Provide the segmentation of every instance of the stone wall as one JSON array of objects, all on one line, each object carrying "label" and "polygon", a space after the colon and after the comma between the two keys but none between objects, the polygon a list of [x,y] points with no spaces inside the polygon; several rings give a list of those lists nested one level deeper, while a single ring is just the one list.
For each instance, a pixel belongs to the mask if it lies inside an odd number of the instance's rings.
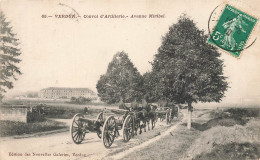
[{"label": "stone wall", "polygon": [[15,121],[23,122],[27,123],[27,108],[0,108],[0,120],[4,120]]}]

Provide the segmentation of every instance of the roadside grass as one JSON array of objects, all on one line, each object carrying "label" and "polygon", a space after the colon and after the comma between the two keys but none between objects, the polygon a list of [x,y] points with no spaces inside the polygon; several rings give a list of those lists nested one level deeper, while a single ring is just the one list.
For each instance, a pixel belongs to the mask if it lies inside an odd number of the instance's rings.
[{"label": "roadside grass", "polygon": [[[225,126],[228,127],[236,125],[236,124],[241,125],[245,125],[247,122],[247,120],[243,120],[245,121],[238,119],[228,118],[222,119],[216,118],[218,119],[212,119],[208,121],[207,122],[202,124],[200,123],[192,122],[191,126],[195,129],[200,131],[204,131],[219,125],[221,126]],[[184,125],[186,125],[185,123]]]},{"label": "roadside grass", "polygon": [[259,137],[260,129],[260,121],[259,108],[234,108],[221,111],[217,110],[213,110],[210,114],[213,119],[203,123],[198,123],[194,122],[192,125],[193,129],[200,131],[200,135],[196,142],[192,145],[187,153],[186,159],[203,159],[201,160],[208,159],[253,159],[260,158],[260,141]]},{"label": "roadside grass", "polygon": [[239,119],[255,117],[260,117],[260,108],[251,108],[247,107],[249,108],[231,108],[222,110],[216,109],[218,110],[212,110],[210,114],[212,118],[230,118]]},{"label": "roadside grass", "polygon": [[142,133],[140,136],[139,132],[139,128],[138,131],[138,135],[135,135],[130,141],[126,143],[122,141],[115,141],[115,143],[117,146],[121,146],[117,149],[115,146],[115,150],[114,150],[108,154],[108,156],[112,156],[116,154],[124,151],[137,145],[139,145],[146,141],[147,141],[155,137],[160,136],[162,132],[166,131],[168,129],[173,125],[174,125],[178,122],[182,120],[183,116],[183,115],[181,112],[178,117],[176,117],[172,120],[171,125],[164,125],[166,124],[166,120],[165,120],[161,122],[157,122],[154,129],[150,129],[150,132],[147,128],[147,131]]},{"label": "roadside grass", "polygon": [[[197,159],[205,159],[206,154],[213,155],[217,155],[220,150],[227,150],[229,155],[233,154],[233,157],[235,157],[239,158],[236,154],[237,151],[233,150],[228,150],[229,145],[235,144],[237,147],[241,144],[242,145],[248,143],[253,146],[255,142],[256,143],[260,144],[259,134],[260,132],[260,120],[258,119],[251,119],[247,124],[243,126],[241,125],[235,125],[230,127],[222,126],[217,126],[207,130],[201,132],[199,137],[196,141],[190,148],[187,154],[187,157],[193,157],[191,158],[197,157]],[[254,154],[256,152],[254,151],[250,151],[250,153]],[[257,151],[258,153],[260,152],[259,147]],[[233,158],[231,159],[235,159],[237,158]]]},{"label": "roadside grass", "polygon": [[66,128],[68,128],[65,123],[61,122],[51,121],[53,120],[47,120],[42,122],[28,123],[19,122],[7,121],[2,121],[1,119],[0,124],[0,136],[3,137],[16,135],[29,134],[46,131],[56,130]]},{"label": "roadside grass", "polygon": [[[204,123],[192,122],[192,127],[198,130],[203,131],[204,131],[219,125],[228,127],[236,125],[246,125],[250,119],[255,118],[260,118],[260,109],[256,108],[229,108],[231,109],[221,110],[213,110],[209,112],[211,119],[210,120]],[[202,117],[203,114],[202,113],[198,115],[198,117]]]},{"label": "roadside grass", "polygon": [[219,145],[214,148],[210,153],[203,153],[195,157],[194,160],[209,160],[207,159],[214,160],[218,160],[232,159],[236,160],[253,159],[259,159],[260,157],[260,144],[258,143],[228,143],[230,144],[223,145]]},{"label": "roadside grass", "polygon": [[199,131],[192,128],[191,130],[187,130],[186,126],[180,125],[179,125],[177,129],[173,132],[172,132],[167,136],[163,138],[149,146],[143,149],[132,153],[123,158],[123,159],[132,160],[140,160],[138,159],[147,160],[155,160],[159,159],[168,160],[172,160],[183,159],[183,156],[189,147],[199,135]]},{"label": "roadside grass", "polygon": [[195,114],[196,112],[195,116],[199,118],[208,118],[209,117],[211,112],[213,111],[209,109],[196,109],[196,110]]}]

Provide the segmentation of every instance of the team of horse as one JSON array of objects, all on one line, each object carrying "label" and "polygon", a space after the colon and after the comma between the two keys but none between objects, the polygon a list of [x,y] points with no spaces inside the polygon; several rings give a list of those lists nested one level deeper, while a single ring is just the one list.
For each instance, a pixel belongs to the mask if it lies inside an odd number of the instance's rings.
[{"label": "team of horse", "polygon": [[152,124],[152,126],[151,128],[153,129],[157,120],[157,118],[156,107],[150,104],[149,104],[145,107],[143,106],[141,107],[137,110],[132,110],[133,115],[134,113],[135,123],[135,134],[136,136],[139,128],[139,134],[143,133],[142,132],[143,129],[145,133],[146,132],[146,128],[147,126],[149,131],[150,129],[150,124]]},{"label": "team of horse", "polygon": [[[128,109],[133,116],[134,118],[134,134],[137,135],[139,128],[139,133],[140,135],[143,131],[141,130],[144,130],[145,133],[147,127],[149,129],[147,130],[154,129],[156,123],[158,118],[163,119],[157,110],[158,106],[155,104],[148,103],[144,100],[143,99],[141,104],[139,104],[135,101],[131,103],[131,107],[126,107],[126,105],[122,103],[122,105],[118,107],[122,109]],[[170,110],[175,112],[174,107]],[[174,116],[170,117],[173,118],[173,117]],[[172,114],[173,115],[176,113]],[[151,124],[151,128],[150,126]]]}]

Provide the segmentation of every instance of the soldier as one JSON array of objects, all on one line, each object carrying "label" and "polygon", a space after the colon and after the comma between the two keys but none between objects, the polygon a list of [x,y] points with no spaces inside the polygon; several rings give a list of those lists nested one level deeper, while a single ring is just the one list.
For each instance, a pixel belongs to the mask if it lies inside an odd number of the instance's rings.
[{"label": "soldier", "polygon": [[142,101],[142,108],[146,110],[148,113],[151,109],[147,102],[145,98],[143,98]]},{"label": "soldier", "polygon": [[131,107],[133,111],[138,111],[139,109],[138,102],[137,104],[136,97],[132,103],[131,102]]},{"label": "soldier", "polygon": [[178,107],[175,103],[171,103],[171,107],[172,111],[171,116],[172,114],[172,118],[173,120],[174,116],[177,117],[178,115]]},{"label": "soldier", "polygon": [[120,98],[119,107],[119,109],[126,109],[126,107],[124,103],[122,98]]}]

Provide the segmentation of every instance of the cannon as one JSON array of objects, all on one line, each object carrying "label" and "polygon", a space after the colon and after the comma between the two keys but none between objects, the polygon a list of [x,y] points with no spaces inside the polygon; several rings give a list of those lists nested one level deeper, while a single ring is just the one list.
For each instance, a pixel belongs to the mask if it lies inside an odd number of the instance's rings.
[{"label": "cannon", "polygon": [[[107,148],[109,148],[113,143],[115,138],[119,136],[119,130],[123,129],[123,140],[124,142],[128,142],[132,137],[134,132],[134,120],[132,116],[133,115],[130,115],[128,110],[118,109],[106,109],[101,112],[100,112],[96,118],[97,119],[89,119],[86,114],[82,114],[78,113],[74,115],[70,129],[71,137],[73,141],[75,144],[79,144],[84,140],[86,133],[92,132],[96,132],[98,137],[102,139],[103,145]],[[116,118],[116,114],[122,115]]]},{"label": "cannon", "polygon": [[166,124],[169,124],[171,120],[171,115],[172,117],[171,112],[172,114],[172,109],[168,107],[160,107],[155,110],[155,111],[157,115],[157,119],[158,117],[162,122],[165,118],[166,120]]}]

